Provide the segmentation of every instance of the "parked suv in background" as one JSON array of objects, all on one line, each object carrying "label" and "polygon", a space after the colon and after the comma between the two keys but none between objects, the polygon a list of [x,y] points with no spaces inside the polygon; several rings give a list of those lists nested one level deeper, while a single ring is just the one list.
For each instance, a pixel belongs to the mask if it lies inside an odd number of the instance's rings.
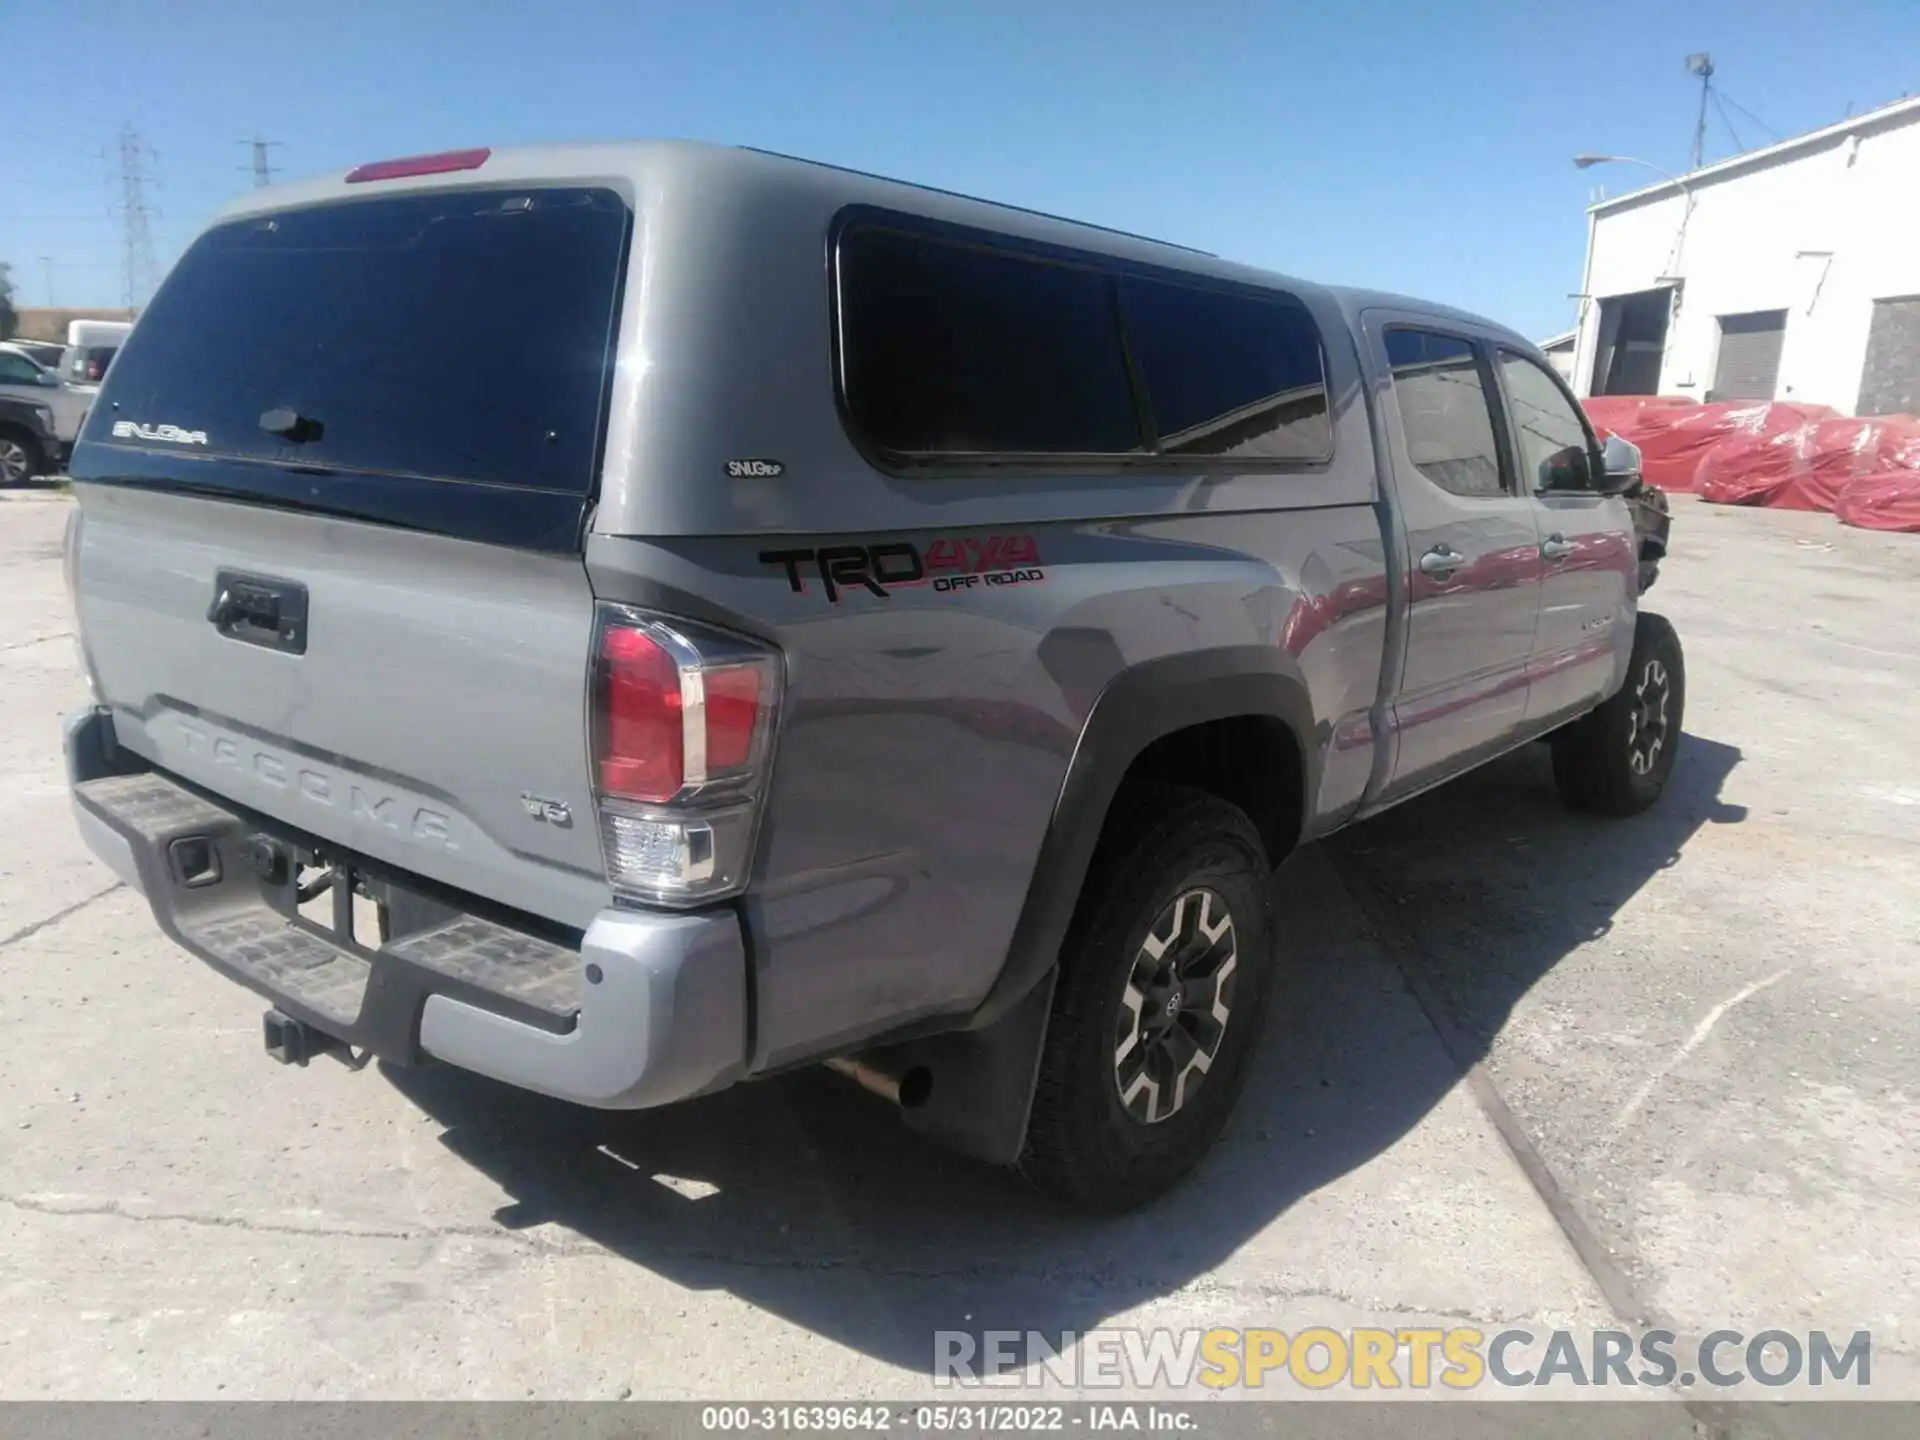
[{"label": "parked suv in background", "polygon": [[1271,871],[1292,849],[1543,736],[1572,803],[1624,816],[1659,797],[1681,738],[1683,658],[1671,627],[1638,611],[1637,452],[1596,438],[1539,351],[1503,326],[1426,302],[1292,281],[1181,247],[748,149],[655,143],[422,156],[245,196],[187,250],[117,360],[76,454],[69,567],[94,699],[66,734],[77,816],[87,840],[186,949],[266,998],[269,1053],[439,1060],[589,1106],[651,1107],[820,1061],[898,1102],[909,1125],[1092,1208],[1135,1205],[1171,1185],[1208,1150],[1247,1077],[1274,971]]},{"label": "parked suv in background", "polygon": [[53,411],[43,403],[16,399],[7,394],[0,394],[0,484],[15,485],[47,472],[65,457],[66,446],[55,436]]},{"label": "parked suv in background", "polygon": [[14,349],[26,355],[44,368],[57,369],[65,348],[60,342],[28,340],[16,336],[12,341],[0,342],[0,349]]},{"label": "parked suv in background", "polygon": [[92,404],[92,394],[64,384],[56,373],[10,343],[0,343],[0,396],[46,407],[53,415],[53,432],[62,456],[75,440],[80,426]]}]

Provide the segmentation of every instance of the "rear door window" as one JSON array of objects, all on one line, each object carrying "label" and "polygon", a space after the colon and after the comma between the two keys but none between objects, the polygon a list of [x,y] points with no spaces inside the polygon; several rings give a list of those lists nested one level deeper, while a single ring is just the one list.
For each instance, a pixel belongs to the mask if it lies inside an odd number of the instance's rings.
[{"label": "rear door window", "polygon": [[1503,484],[1492,408],[1493,388],[1483,362],[1472,342],[1460,337],[1422,330],[1397,328],[1386,331],[1385,344],[1392,373],[1393,389],[1409,459],[1428,480],[1452,494],[1468,497],[1497,497],[1507,493]]},{"label": "rear door window", "polygon": [[[96,406],[88,438],[182,454],[184,447],[111,432],[110,419],[205,435],[193,453],[300,466],[306,474],[337,470],[583,494],[591,489],[596,468],[630,212],[619,195],[601,188],[550,188],[519,192],[460,190],[365,200],[252,217],[207,231],[182,257],[112,366],[109,406]],[[273,410],[299,417],[298,442],[262,426]]]},{"label": "rear door window", "polygon": [[1333,446],[1319,333],[1303,305],[1282,296],[1258,297],[1130,276],[1121,281],[1129,344],[1145,385],[1161,452],[1176,455],[1216,455],[1255,459],[1324,460]]}]

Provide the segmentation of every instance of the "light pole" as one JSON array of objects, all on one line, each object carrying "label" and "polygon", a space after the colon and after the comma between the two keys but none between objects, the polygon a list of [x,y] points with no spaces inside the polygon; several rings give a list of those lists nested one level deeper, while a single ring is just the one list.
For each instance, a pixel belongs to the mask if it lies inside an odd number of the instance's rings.
[{"label": "light pole", "polygon": [[1691,192],[1684,178],[1651,163],[1634,157],[1592,153],[1582,153],[1571,158],[1574,167],[1584,170],[1603,163],[1623,163],[1637,165],[1653,171],[1677,186],[1691,197]]},{"label": "light pole", "polygon": [[1683,198],[1683,211],[1667,266],[1668,274],[1678,275],[1687,225],[1697,197],[1684,176],[1675,174],[1649,162],[1633,157],[1593,153],[1583,153],[1572,157],[1573,166],[1583,170],[1603,163],[1623,163],[1637,165],[1652,171],[1677,187]]}]

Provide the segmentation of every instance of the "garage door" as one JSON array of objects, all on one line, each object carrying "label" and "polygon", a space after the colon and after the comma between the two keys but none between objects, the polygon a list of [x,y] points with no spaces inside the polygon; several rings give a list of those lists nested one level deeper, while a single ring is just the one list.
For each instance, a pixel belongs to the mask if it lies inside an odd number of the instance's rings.
[{"label": "garage door", "polygon": [[1709,400],[1774,399],[1777,382],[1787,311],[1777,310],[1722,316],[1719,321],[1721,334],[1713,388]]},{"label": "garage door", "polygon": [[1920,412],[1920,296],[1875,301],[1859,402],[1855,411],[1862,416]]}]

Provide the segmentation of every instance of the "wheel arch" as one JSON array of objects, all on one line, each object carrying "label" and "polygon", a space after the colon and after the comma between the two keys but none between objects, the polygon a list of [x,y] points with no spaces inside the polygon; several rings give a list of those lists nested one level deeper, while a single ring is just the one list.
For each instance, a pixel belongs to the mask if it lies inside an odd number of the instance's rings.
[{"label": "wheel arch", "polygon": [[1057,975],[1057,960],[1114,803],[1140,766],[1175,756],[1188,737],[1215,727],[1230,726],[1226,755],[1258,736],[1290,746],[1293,771],[1274,812],[1256,823],[1268,845],[1291,844],[1307,825],[1328,727],[1316,722],[1304,681],[1288,655],[1268,647],[1247,646],[1169,655],[1122,670],[1103,688],[1092,706],[1064,776],[1001,972],[964,1028],[874,1051],[874,1058],[897,1071],[924,1064],[934,1077],[930,1102],[903,1113],[908,1125],[964,1153],[995,1163],[1010,1163],[1021,1153]]},{"label": "wheel arch", "polygon": [[0,438],[14,440],[25,447],[30,457],[34,457],[44,464],[49,452],[47,443],[29,427],[12,420],[0,419]]},{"label": "wheel arch", "polygon": [[[1305,831],[1316,792],[1327,727],[1317,721],[1305,682],[1289,656],[1267,646],[1240,646],[1162,656],[1123,670],[1102,690],[1089,713],[1062,783],[1001,972],[970,1023],[976,1028],[999,1019],[1038,983],[1055,962],[1113,804],[1130,778],[1173,779],[1211,790],[1249,809],[1276,865]],[[1249,803],[1249,787],[1257,793],[1264,777],[1249,774],[1238,790],[1198,780],[1188,765],[1171,774],[1154,774],[1169,758],[1198,761],[1197,746],[1183,755],[1189,737],[1222,734],[1221,727],[1243,727],[1222,755],[1230,763],[1243,745],[1283,745],[1292,769],[1261,803]]]}]

